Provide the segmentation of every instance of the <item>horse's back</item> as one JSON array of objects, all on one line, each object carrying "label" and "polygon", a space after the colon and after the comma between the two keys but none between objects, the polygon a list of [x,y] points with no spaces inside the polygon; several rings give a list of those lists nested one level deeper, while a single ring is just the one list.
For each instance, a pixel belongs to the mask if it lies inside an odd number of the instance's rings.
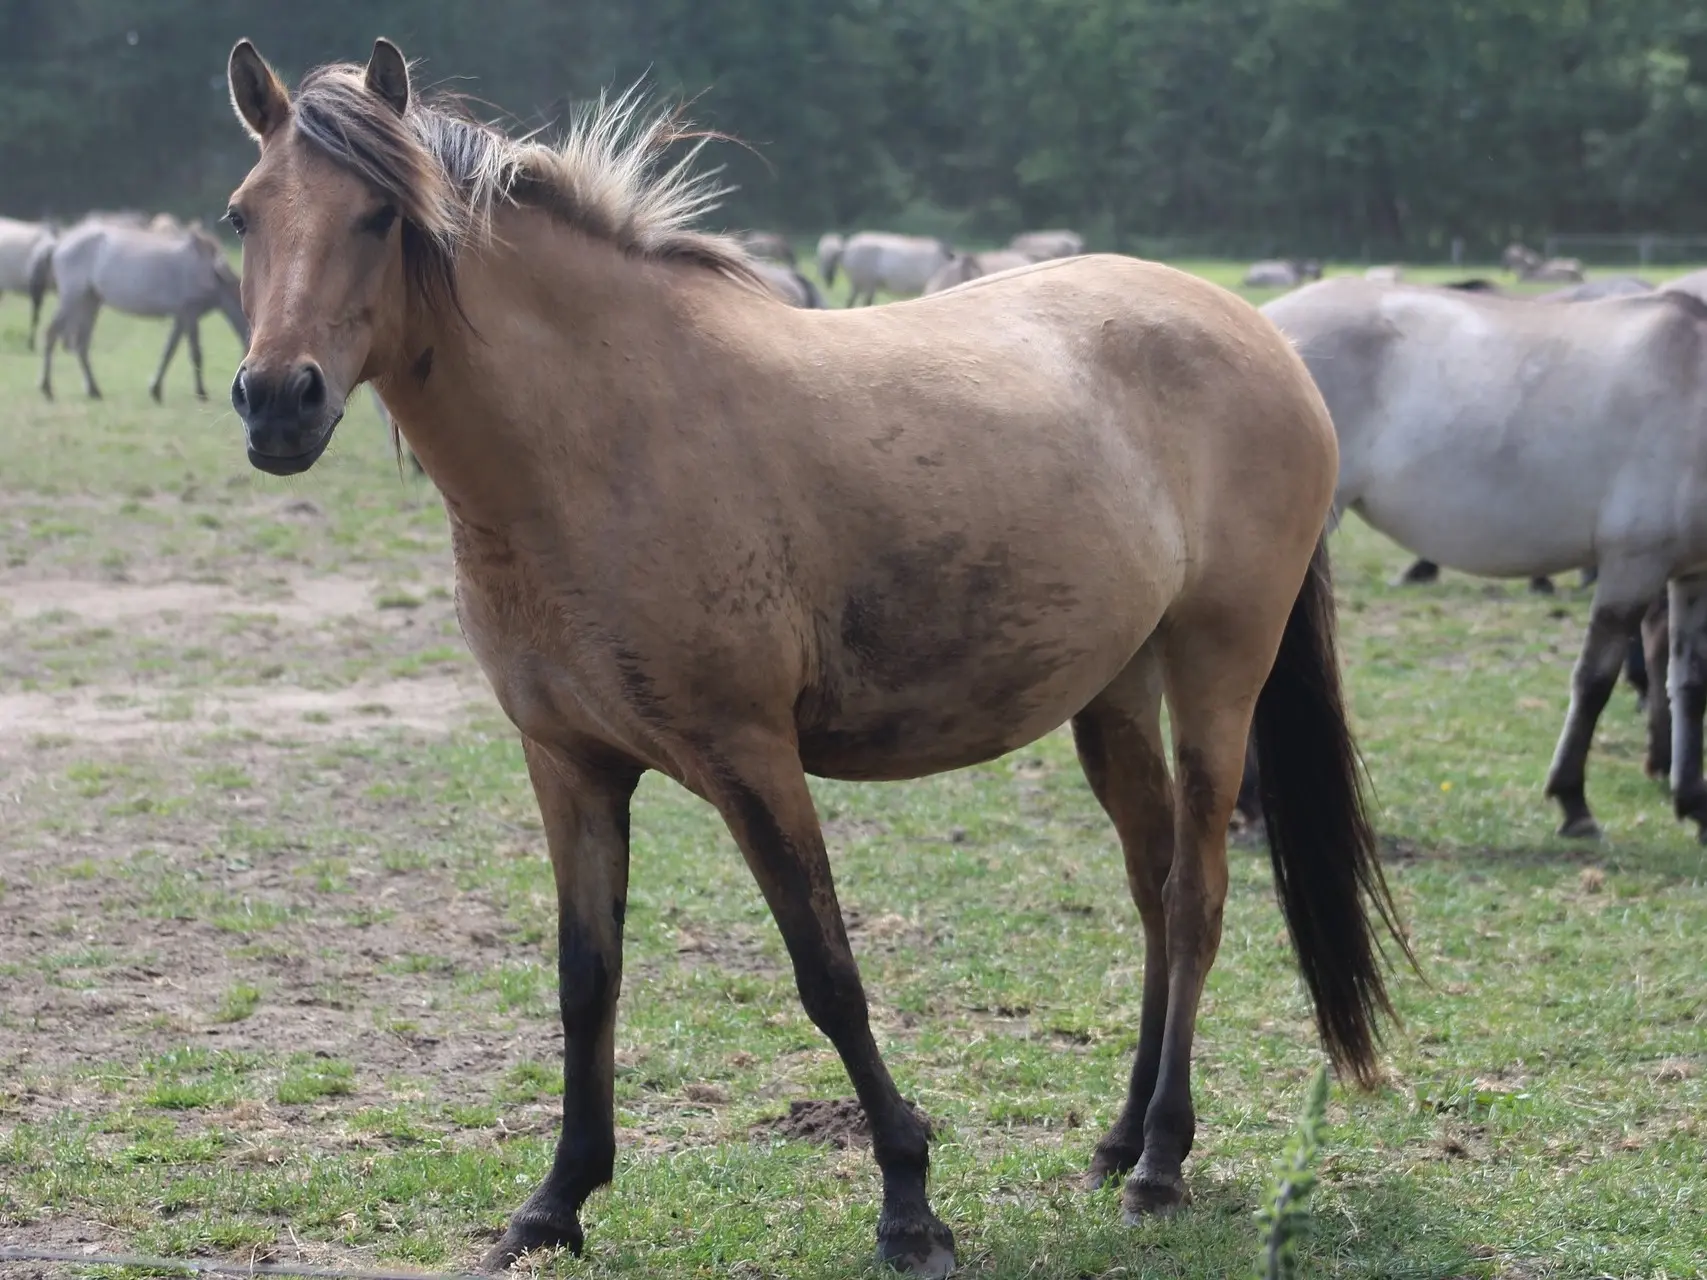
[{"label": "horse's back", "polygon": [[1701,323],[1682,300],[1642,294],[1557,306],[1430,288],[1338,279],[1307,287],[1263,308],[1296,345],[1324,394],[1341,443],[1339,500],[1414,552],[1450,566],[1498,577],[1553,572],[1591,562],[1608,539],[1672,537],[1670,504],[1656,501],[1664,486],[1702,467],[1697,441],[1702,422]]}]

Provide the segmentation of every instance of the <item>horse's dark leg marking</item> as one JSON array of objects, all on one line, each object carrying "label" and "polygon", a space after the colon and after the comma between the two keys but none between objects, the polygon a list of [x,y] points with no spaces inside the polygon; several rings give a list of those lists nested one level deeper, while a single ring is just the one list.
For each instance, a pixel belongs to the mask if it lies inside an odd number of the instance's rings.
[{"label": "horse's dark leg marking", "polygon": [[1573,670],[1571,701],[1544,792],[1560,804],[1564,818],[1558,833],[1566,837],[1595,838],[1601,833],[1586,801],[1585,786],[1586,763],[1596,722],[1614,690],[1622,667],[1627,643],[1636,630],[1652,596],[1642,591],[1634,604],[1624,599],[1612,604],[1596,599],[1579,658]]},{"label": "horse's dark leg marking", "polygon": [[884,1200],[877,1231],[879,1258],[901,1269],[931,1276],[946,1275],[954,1261],[952,1232],[931,1211],[926,1192],[928,1155],[925,1125],[902,1099],[881,1058],[869,1026],[868,1005],[843,922],[820,829],[798,754],[792,743],[766,737],[739,751],[717,755],[703,762],[704,788],[734,835],[772,911],[792,961],[802,1004],[807,1014],[838,1050],[872,1129],[874,1155],[883,1176]]},{"label": "horse's dark leg marking", "polygon": [[1651,778],[1669,780],[1672,758],[1672,734],[1669,680],[1669,611],[1667,594],[1663,592],[1645,614],[1640,628],[1642,653],[1645,669],[1646,685],[1641,698],[1647,718],[1647,753],[1645,768]]},{"label": "horse's dark leg marking", "polygon": [[1117,680],[1072,721],[1080,761],[1094,794],[1115,826],[1124,854],[1129,889],[1140,915],[1145,935],[1145,958],[1139,1036],[1126,1100],[1118,1119],[1097,1146],[1086,1180],[1092,1189],[1135,1168],[1143,1154],[1145,1120],[1160,1069],[1168,1001],[1168,949],[1164,891],[1173,858],[1174,826],[1173,786],[1168,773],[1159,715],[1161,696],[1160,670],[1153,651],[1143,651]]},{"label": "horse's dark leg marking", "polygon": [[1673,580],[1668,591],[1668,617],[1670,648],[1667,685],[1671,707],[1672,752],[1671,773],[1674,809],[1679,819],[1695,820],[1703,843],[1707,843],[1707,785],[1703,779],[1703,716],[1707,709],[1707,574]]},{"label": "horse's dark leg marking", "polygon": [[149,395],[158,403],[162,401],[163,381],[169,364],[184,333],[184,325],[181,317],[175,317],[155,376],[149,386]]},{"label": "horse's dark leg marking", "polygon": [[1156,1081],[1143,1121],[1142,1155],[1123,1189],[1122,1202],[1129,1221],[1146,1214],[1172,1211],[1190,1200],[1181,1167],[1195,1139],[1195,1115],[1191,1092],[1191,1055],[1200,998],[1219,946],[1228,881],[1226,843],[1228,826],[1243,771],[1255,700],[1274,658],[1273,649],[1254,648],[1248,618],[1233,624],[1218,611],[1195,628],[1178,619],[1161,637],[1175,752],[1172,858],[1160,893],[1167,954],[1167,996]]},{"label": "horse's dark leg marking", "polygon": [[1410,564],[1395,580],[1394,585],[1418,585],[1432,583],[1438,580],[1440,572],[1440,565],[1424,558],[1419,558]]},{"label": "horse's dark leg marking", "polygon": [[487,1254],[482,1266],[497,1271],[530,1249],[566,1245],[579,1254],[584,1238],[577,1212],[590,1193],[613,1177],[615,1151],[613,1084],[615,1015],[621,979],[623,922],[628,876],[629,804],[640,771],[625,767],[609,770],[581,766],[558,752],[524,741],[527,762],[546,831],[559,901],[559,999],[564,1032],[563,1126],[551,1169],[541,1185],[511,1219],[503,1237]]},{"label": "horse's dark leg marking", "polygon": [[1545,575],[1535,575],[1528,580],[1528,588],[1531,593],[1549,596],[1556,594],[1556,588],[1551,578]]},{"label": "horse's dark leg marking", "polygon": [[194,382],[194,393],[199,400],[207,400],[207,394],[203,378],[203,356],[199,333],[199,317],[191,317],[187,323],[185,333],[193,370]]}]

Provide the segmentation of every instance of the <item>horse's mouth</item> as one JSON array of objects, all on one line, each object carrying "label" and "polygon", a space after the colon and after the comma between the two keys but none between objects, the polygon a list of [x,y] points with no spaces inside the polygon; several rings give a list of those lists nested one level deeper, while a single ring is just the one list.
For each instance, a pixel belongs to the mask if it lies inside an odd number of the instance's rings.
[{"label": "horse's mouth", "polygon": [[331,441],[334,431],[342,417],[341,412],[327,427],[317,443],[309,450],[289,455],[280,455],[258,451],[251,442],[246,445],[248,459],[254,468],[275,476],[290,476],[305,472],[315,464],[323,454]]}]

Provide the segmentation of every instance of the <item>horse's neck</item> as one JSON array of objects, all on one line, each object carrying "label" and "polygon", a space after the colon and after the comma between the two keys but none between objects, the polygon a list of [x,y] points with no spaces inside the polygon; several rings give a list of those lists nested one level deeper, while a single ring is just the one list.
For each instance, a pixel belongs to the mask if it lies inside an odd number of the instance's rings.
[{"label": "horse's neck", "polygon": [[651,420],[644,406],[671,378],[695,338],[670,293],[667,271],[558,224],[536,210],[513,210],[501,217],[491,244],[465,253],[456,270],[460,303],[412,318],[390,369],[378,379],[381,393],[421,464],[455,509],[476,525],[500,524],[519,510],[573,507],[576,487],[607,484],[621,434],[642,432]]}]

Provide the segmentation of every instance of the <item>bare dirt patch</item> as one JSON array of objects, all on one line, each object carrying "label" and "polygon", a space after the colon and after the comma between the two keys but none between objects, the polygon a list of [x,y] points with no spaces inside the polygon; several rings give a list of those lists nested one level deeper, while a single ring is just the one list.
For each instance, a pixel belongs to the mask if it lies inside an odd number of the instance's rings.
[{"label": "bare dirt patch", "polygon": [[[750,1133],[754,1139],[780,1138],[846,1149],[870,1145],[871,1139],[870,1127],[862,1107],[855,1097],[830,1100],[814,1099],[791,1101],[787,1114],[752,1126]],[[925,1125],[927,1135],[934,1133],[934,1126],[927,1116],[910,1103],[910,1107]]]}]

